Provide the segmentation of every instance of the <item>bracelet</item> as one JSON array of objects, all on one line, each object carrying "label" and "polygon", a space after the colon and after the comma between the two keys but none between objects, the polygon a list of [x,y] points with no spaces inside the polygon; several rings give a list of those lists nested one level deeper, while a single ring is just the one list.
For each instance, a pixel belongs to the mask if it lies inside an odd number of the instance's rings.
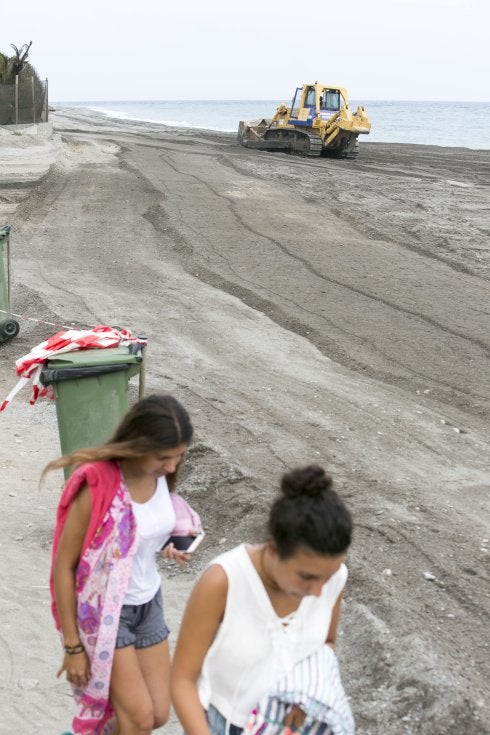
[{"label": "bracelet", "polygon": [[64,652],[70,655],[73,655],[81,653],[85,651],[85,649],[82,643],[81,642],[73,646],[64,645]]}]

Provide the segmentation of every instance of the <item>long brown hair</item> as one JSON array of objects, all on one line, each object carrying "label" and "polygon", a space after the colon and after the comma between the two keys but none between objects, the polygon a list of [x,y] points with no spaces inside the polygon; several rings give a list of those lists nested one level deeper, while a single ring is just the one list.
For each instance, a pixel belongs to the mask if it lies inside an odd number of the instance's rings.
[{"label": "long brown hair", "polygon": [[[153,394],[142,399],[132,406],[123,418],[114,435],[109,441],[97,447],[80,449],[50,462],[43,471],[41,479],[51,470],[69,467],[76,468],[87,462],[112,461],[130,458],[138,458],[150,452],[173,448],[183,444],[189,444],[193,434],[193,429],[187,410],[170,394]],[[171,490],[175,487],[178,469],[166,478]]]}]

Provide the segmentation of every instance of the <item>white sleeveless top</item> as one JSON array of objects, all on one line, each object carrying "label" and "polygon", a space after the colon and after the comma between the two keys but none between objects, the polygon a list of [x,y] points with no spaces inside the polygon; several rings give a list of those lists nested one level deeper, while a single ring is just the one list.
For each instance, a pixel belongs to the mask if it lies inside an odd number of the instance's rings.
[{"label": "white sleeveless top", "polygon": [[198,684],[199,695],[202,706],[207,709],[211,703],[229,722],[243,728],[254,706],[294,664],[317,650],[327,639],[333,608],[347,580],[347,569],[344,565],[326,582],[319,597],[309,596],[302,598],[298,609],[285,619],[277,616],[260,577],[249,556],[246,545],[242,544],[234,549],[219,556],[211,563],[222,566],[228,578],[228,590],[224,617],[213,642],[205,658]]},{"label": "white sleeveless top", "polygon": [[162,547],[169,537],[175,525],[175,512],[171,501],[166,478],[163,476],[158,478],[156,489],[152,497],[145,503],[131,502],[137,528],[137,550],[133,557],[131,577],[123,602],[126,605],[141,605],[150,601],[155,595],[161,584],[161,579],[156,563],[156,554]]}]

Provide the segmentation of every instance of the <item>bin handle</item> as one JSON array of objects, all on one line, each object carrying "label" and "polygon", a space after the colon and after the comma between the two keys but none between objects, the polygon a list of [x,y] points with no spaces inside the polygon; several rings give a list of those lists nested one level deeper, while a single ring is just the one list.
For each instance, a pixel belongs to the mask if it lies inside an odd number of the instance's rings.
[{"label": "bin handle", "polygon": [[129,364],[114,364],[110,365],[89,366],[74,368],[60,368],[54,369],[42,368],[40,375],[40,382],[45,386],[49,384],[66,380],[85,378],[105,374],[125,371],[129,369]]}]

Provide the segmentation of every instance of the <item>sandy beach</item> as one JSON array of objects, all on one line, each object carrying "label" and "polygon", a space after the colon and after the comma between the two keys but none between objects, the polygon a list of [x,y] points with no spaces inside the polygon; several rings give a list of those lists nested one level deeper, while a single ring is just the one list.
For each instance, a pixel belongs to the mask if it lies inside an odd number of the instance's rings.
[{"label": "sandy beach", "polygon": [[[490,732],[489,551],[490,265],[490,151],[363,142],[357,161],[301,158],[240,148],[232,135],[109,119],[88,111],[61,109],[52,115],[53,133],[41,137],[36,130],[0,130],[0,224],[12,224],[13,311],[22,317],[19,337],[0,347],[0,399],[16,384],[14,361],[58,329],[52,325],[114,324],[147,336],[146,391],[170,391],[188,408],[197,432],[180,488],[202,514],[208,537],[188,570],[161,563],[164,598],[174,641],[187,594],[200,569],[220,550],[261,537],[265,512],[285,468],[314,461],[329,468],[354,514],[355,528],[339,645],[344,684],[352,700],[358,735],[482,735]],[[48,574],[54,514],[63,476],[54,474],[39,488],[42,467],[59,453],[55,406],[46,400],[30,407],[28,386],[0,416],[1,536],[0,735],[58,735],[71,724],[72,700],[68,684],[55,679],[61,652],[49,613]],[[174,719],[161,732],[178,735],[180,727]]]}]

